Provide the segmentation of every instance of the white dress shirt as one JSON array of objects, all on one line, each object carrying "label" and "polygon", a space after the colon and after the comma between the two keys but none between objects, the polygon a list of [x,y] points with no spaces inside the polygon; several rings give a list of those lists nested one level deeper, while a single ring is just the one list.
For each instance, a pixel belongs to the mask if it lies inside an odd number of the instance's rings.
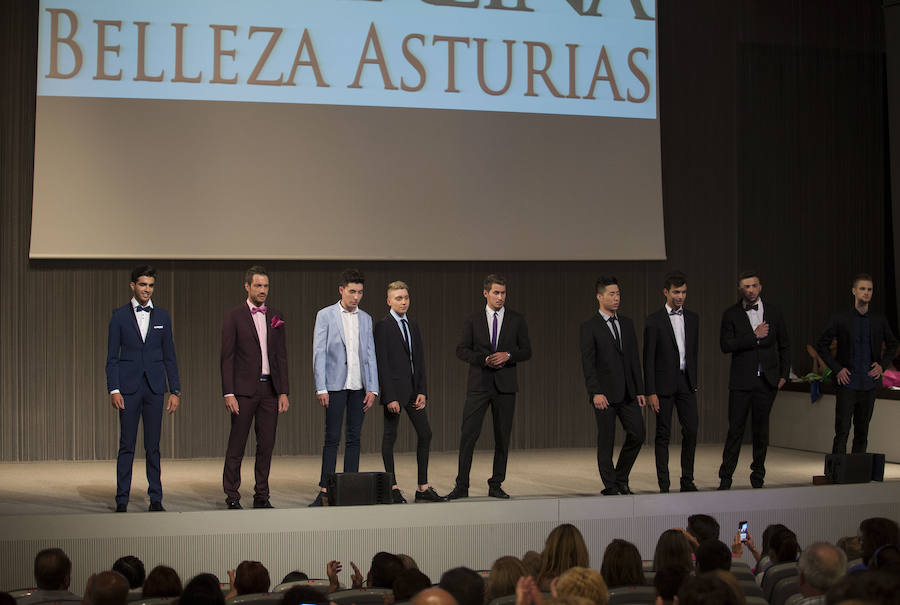
[{"label": "white dress shirt", "polygon": [[[621,335],[621,325],[616,316],[606,314],[603,310],[598,311],[606,323],[612,335],[614,342],[618,341],[620,348],[624,349],[623,339]],[[616,318],[611,322],[608,320],[612,317]],[[616,333],[616,329],[618,329],[618,339]],[[613,321],[616,325],[615,329],[613,326]]]},{"label": "white dress shirt", "polygon": [[359,351],[359,319],[358,308],[354,308],[354,311],[349,311],[341,305],[341,317],[345,340],[347,363],[347,378],[344,387],[345,390],[359,390],[363,388],[362,383],[361,369]]},{"label": "white dress shirt", "polygon": [[[746,302],[742,301],[742,305],[754,331],[763,322],[764,310],[762,299],[760,297],[757,301],[758,309],[756,310],[747,308]],[[757,375],[761,376],[763,372],[762,364],[759,364],[758,368]]]},{"label": "white dress shirt", "polygon": [[488,304],[485,309],[488,326],[489,338],[493,340],[493,321],[495,313],[497,314],[497,343],[499,347],[499,338],[505,313],[505,306],[500,308],[500,310],[495,312]]},{"label": "white dress shirt", "polygon": [[[150,324],[150,312],[143,311],[139,312],[136,310],[139,305],[138,301],[133,297],[131,300],[131,304],[132,310],[136,318],[138,326],[140,330],[142,341],[146,341],[146,337]],[[146,306],[153,308],[152,298]]]},{"label": "white dress shirt", "polygon": [[669,315],[669,319],[671,323],[679,353],[679,369],[684,371],[686,367],[685,327],[683,312],[683,308],[679,309],[680,313],[672,314],[673,309],[666,303],[665,307]]}]

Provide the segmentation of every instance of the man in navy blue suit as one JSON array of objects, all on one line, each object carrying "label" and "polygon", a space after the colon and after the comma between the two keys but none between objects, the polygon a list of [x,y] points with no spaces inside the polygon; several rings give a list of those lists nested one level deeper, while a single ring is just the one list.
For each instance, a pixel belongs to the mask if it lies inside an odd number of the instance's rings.
[{"label": "man in navy blue suit", "polygon": [[180,386],[170,318],[168,312],[154,305],[151,300],[156,280],[156,271],[152,266],[144,265],[132,270],[130,286],[133,296],[129,303],[113,311],[109,326],[108,353],[106,365],[107,385],[113,407],[119,411],[120,427],[120,443],[117,462],[116,512],[126,512],[130,493],[134,452],[139,422],[143,417],[144,439],[150,511],[163,511],[159,448],[164,394],[168,389],[170,394],[166,408],[167,413],[174,413],[180,402]]}]

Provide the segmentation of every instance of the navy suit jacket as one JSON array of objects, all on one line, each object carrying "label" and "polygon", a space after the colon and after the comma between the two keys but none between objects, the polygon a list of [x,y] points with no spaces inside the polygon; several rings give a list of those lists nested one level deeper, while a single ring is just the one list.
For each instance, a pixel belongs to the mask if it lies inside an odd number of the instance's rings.
[{"label": "navy suit jacket", "polygon": [[114,310],[109,324],[108,353],[106,365],[107,387],[108,392],[118,389],[122,394],[133,394],[138,390],[141,378],[146,377],[152,391],[156,394],[164,394],[167,389],[167,378],[169,391],[181,391],[173,339],[171,319],[167,311],[154,305],[150,314],[150,319],[146,340],[142,340],[139,328],[131,302]]}]

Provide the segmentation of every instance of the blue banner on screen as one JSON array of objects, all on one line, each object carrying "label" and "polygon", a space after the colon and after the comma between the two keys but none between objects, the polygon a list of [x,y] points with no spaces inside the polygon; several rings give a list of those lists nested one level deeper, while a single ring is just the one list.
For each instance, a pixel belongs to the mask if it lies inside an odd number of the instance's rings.
[{"label": "blue banner on screen", "polygon": [[657,118],[655,4],[646,0],[272,0],[264,2],[93,0],[89,2],[44,0],[40,16],[39,95],[50,96],[235,101],[451,109],[642,118]]}]

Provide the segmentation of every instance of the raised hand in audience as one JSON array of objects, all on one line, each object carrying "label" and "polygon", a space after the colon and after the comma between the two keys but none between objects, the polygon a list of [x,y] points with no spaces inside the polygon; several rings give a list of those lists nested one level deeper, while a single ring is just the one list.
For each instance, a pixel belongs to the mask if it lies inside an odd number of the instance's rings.
[{"label": "raised hand in audience", "polygon": [[235,582],[236,570],[232,569],[227,571],[227,574],[229,578],[229,585],[230,589],[225,598],[227,600],[237,596],[237,590],[235,586]]},{"label": "raised hand in audience", "polygon": [[330,593],[340,589],[340,583],[338,575],[342,570],[342,563],[339,561],[333,560],[326,563],[326,575],[330,583],[329,584],[327,592]]},{"label": "raised hand in audience", "polygon": [[350,564],[354,572],[351,575],[352,588],[357,589],[362,588],[364,580],[364,578],[359,569],[355,563],[351,561]]},{"label": "raised hand in audience", "polygon": [[519,579],[516,586],[516,605],[542,605],[543,601],[543,597],[533,577],[529,576],[524,576]]}]

